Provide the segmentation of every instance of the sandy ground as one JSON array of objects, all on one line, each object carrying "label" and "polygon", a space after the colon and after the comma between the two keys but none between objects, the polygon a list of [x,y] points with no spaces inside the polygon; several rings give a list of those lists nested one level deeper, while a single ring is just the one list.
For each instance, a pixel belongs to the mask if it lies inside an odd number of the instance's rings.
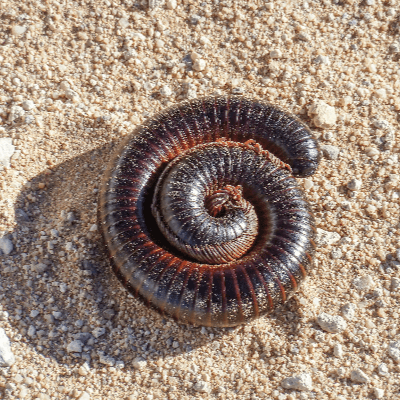
[{"label": "sandy ground", "polygon": [[[301,399],[400,399],[400,349],[399,318],[400,282],[399,167],[400,10],[396,0],[246,1],[219,1],[169,0],[152,9],[141,0],[23,0],[2,0],[0,7],[0,217],[0,325],[10,341],[15,363],[0,367],[0,397],[7,399]],[[314,272],[287,305],[267,317],[234,329],[214,329],[182,326],[151,311],[127,294],[110,271],[96,229],[97,190],[104,168],[116,144],[149,116],[170,104],[213,93],[240,94],[269,101],[293,112],[309,124],[325,151],[318,174],[306,180],[300,180],[315,211],[319,244]],[[331,323],[323,324],[324,313],[331,315]]]}]

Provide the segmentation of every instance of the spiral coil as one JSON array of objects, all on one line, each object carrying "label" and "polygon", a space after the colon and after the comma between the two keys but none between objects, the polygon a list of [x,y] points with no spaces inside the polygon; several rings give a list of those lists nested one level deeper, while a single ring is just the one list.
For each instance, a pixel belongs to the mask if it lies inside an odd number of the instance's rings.
[{"label": "spiral coil", "polygon": [[210,326],[235,326],[267,313],[293,293],[312,265],[314,222],[310,207],[292,175],[309,176],[318,166],[320,155],[318,146],[307,127],[296,118],[273,106],[239,97],[212,97],[183,103],[161,113],[141,127],[120,147],[106,172],[99,198],[99,223],[114,272],[126,288],[149,306],[182,322]]}]

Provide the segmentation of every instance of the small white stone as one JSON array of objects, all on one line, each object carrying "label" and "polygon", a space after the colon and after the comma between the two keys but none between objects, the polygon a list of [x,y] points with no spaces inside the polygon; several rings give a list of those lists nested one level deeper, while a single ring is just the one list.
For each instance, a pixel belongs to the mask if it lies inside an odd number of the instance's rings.
[{"label": "small white stone", "polygon": [[335,344],[333,351],[335,356],[339,358],[343,357],[343,348],[341,344],[340,343],[336,343],[338,344]]},{"label": "small white stone", "polygon": [[90,394],[88,392],[84,391],[85,392],[82,392],[78,399],[79,400],[90,400]]},{"label": "small white stone", "polygon": [[347,184],[347,188],[353,191],[356,191],[361,189],[362,185],[362,181],[354,178]]},{"label": "small white stone", "polygon": [[356,309],[356,305],[352,303],[348,303],[341,308],[341,312],[344,318],[349,321],[353,320],[355,316]]},{"label": "small white stone", "polygon": [[390,342],[388,352],[390,357],[394,359],[397,363],[400,363],[400,341],[396,342]]},{"label": "small white stone", "polygon": [[278,59],[282,57],[282,52],[278,49],[276,50],[271,50],[269,54],[269,55],[271,59]]},{"label": "small white stone", "polygon": [[7,238],[3,237],[4,238],[0,238],[0,249],[3,254],[8,255],[12,252],[13,248],[13,244],[11,240]]},{"label": "small white stone", "polygon": [[308,115],[312,118],[314,123],[317,127],[326,129],[333,127],[336,123],[337,118],[335,108],[331,106],[320,100],[316,100],[309,108]]},{"label": "small white stone", "polygon": [[11,30],[12,35],[14,36],[18,36],[22,35],[26,32],[27,28],[27,27],[24,26],[14,25]]},{"label": "small white stone", "polygon": [[320,228],[317,228],[315,241],[317,245],[317,246],[321,247],[333,244],[337,242],[341,239],[341,237],[339,233],[335,232],[326,231]]},{"label": "small white stone", "polygon": [[321,328],[326,331],[332,333],[338,333],[342,332],[347,328],[347,324],[346,322],[342,317],[334,315],[330,315],[326,313],[322,313],[317,317],[317,321]]},{"label": "small white stone", "polygon": [[99,352],[99,362],[105,365],[112,366],[116,365],[115,364],[115,359],[112,357],[108,355],[107,355],[103,352]]},{"label": "small white stone", "polygon": [[379,363],[378,369],[378,373],[380,376],[384,376],[388,375],[389,371],[387,364],[383,363],[381,363],[380,365]]},{"label": "small white stone", "polygon": [[379,388],[373,388],[373,395],[374,395],[376,399],[380,399],[384,398],[384,393],[385,393],[383,389]]},{"label": "small white stone", "polygon": [[206,61],[202,59],[196,59],[193,64],[193,69],[197,71],[203,71],[206,67]]},{"label": "small white stone", "polygon": [[380,99],[386,99],[387,97],[387,93],[386,89],[382,88],[380,89],[378,89],[374,91],[375,96],[379,98]]},{"label": "small white stone", "polygon": [[93,224],[90,228],[89,230],[90,232],[94,232],[98,230],[98,226],[97,224]]},{"label": "small white stone", "polygon": [[199,380],[199,381],[196,382],[193,387],[194,390],[203,393],[210,393],[211,391],[210,385],[207,382]]},{"label": "small white stone", "polygon": [[121,28],[125,29],[125,28],[129,27],[130,24],[128,19],[123,17],[119,19],[118,24]]},{"label": "small white stone", "polygon": [[15,151],[15,147],[12,143],[12,138],[0,138],[0,164],[2,164],[7,167],[10,167],[10,162],[11,158]]},{"label": "small white stone", "polygon": [[309,179],[303,179],[303,185],[306,190],[307,190],[311,189],[314,185],[313,181]]},{"label": "small white stone", "polygon": [[199,39],[199,43],[204,46],[208,46],[211,42],[208,37],[203,35]]},{"label": "small white stone", "polygon": [[350,377],[353,382],[360,383],[368,383],[370,379],[361,369],[357,369],[352,371]]},{"label": "small white stone", "polygon": [[375,0],[365,0],[365,4],[368,6],[374,6],[375,4]]},{"label": "small white stone", "polygon": [[133,367],[140,370],[141,369],[145,368],[147,366],[147,362],[144,358],[140,357],[136,357],[132,362]]},{"label": "small white stone", "polygon": [[[308,41],[310,40],[310,36],[307,33],[303,32],[299,32],[296,37],[300,40],[304,41]],[[269,4],[271,4],[270,2]]]},{"label": "small white stone", "polygon": [[87,362],[86,362],[80,366],[78,370],[79,375],[84,376],[89,375],[87,374],[91,371],[90,370],[89,366]]},{"label": "small white stone", "polygon": [[177,5],[177,0],[167,0],[166,3],[166,7],[169,9],[176,9]]},{"label": "small white stone", "polygon": [[78,353],[82,352],[83,343],[79,340],[75,340],[71,342],[70,342],[67,347],[67,351],[69,352]]},{"label": "small white stone", "polygon": [[9,367],[15,363],[15,357],[11,350],[10,342],[8,337],[7,337],[4,329],[0,327],[0,367]]},{"label": "small white stone", "polygon": [[363,275],[365,276],[358,277],[354,279],[353,280],[352,282],[355,287],[360,291],[368,291],[375,286],[375,283],[373,279],[370,275]]},{"label": "small white stone", "polygon": [[32,325],[30,325],[27,332],[27,335],[31,337],[35,336],[36,332],[36,328]]},{"label": "small white stone", "polygon": [[366,154],[370,157],[372,157],[376,156],[380,154],[380,151],[377,149],[372,147],[369,147],[365,148],[365,150]]},{"label": "small white stone", "polygon": [[25,111],[28,111],[32,110],[35,106],[34,102],[31,100],[25,100],[22,104],[22,106]]},{"label": "small white stone", "polygon": [[69,82],[67,81],[62,81],[60,84],[60,89],[64,91],[69,90],[71,87]]},{"label": "small white stone", "polygon": [[319,65],[324,64],[328,65],[330,64],[330,60],[328,56],[319,55],[312,61],[316,64]]},{"label": "small white stone", "polygon": [[337,159],[340,152],[340,150],[337,146],[329,145],[324,145],[320,147],[323,153],[326,158],[331,160],[335,160]]},{"label": "small white stone", "polygon": [[160,88],[160,92],[159,90],[161,96],[166,97],[170,97],[172,95],[172,91],[170,87],[168,85],[164,85]]},{"label": "small white stone", "polygon": [[66,89],[68,90],[65,90],[65,94],[66,98],[70,100],[74,103],[78,103],[80,101],[80,97],[77,92],[74,91],[70,89]]},{"label": "small white stone", "polygon": [[303,373],[299,375],[294,377],[289,377],[284,379],[281,384],[283,388],[288,389],[292,389],[302,391],[309,391],[313,388],[311,375],[306,373]]},{"label": "small white stone", "polygon": [[150,9],[154,9],[160,6],[164,3],[164,0],[148,0],[148,6]]},{"label": "small white stone", "polygon": [[391,291],[397,291],[400,287],[400,279],[395,277],[392,277],[391,282]]},{"label": "small white stone", "polygon": [[93,329],[92,334],[95,338],[99,338],[101,336],[105,334],[106,330],[105,328],[101,327],[96,327],[98,328]]},{"label": "small white stone", "polygon": [[30,314],[30,317],[33,318],[34,318],[39,315],[39,311],[36,310],[32,310]]},{"label": "small white stone", "polygon": [[25,112],[25,111],[22,107],[18,106],[12,106],[10,110],[10,112],[8,116],[8,123],[12,123],[18,119],[19,119],[24,116]]}]

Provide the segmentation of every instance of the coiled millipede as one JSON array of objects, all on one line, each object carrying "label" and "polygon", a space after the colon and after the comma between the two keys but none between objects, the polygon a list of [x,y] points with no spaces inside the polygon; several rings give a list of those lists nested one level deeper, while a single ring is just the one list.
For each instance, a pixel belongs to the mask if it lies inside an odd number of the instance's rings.
[{"label": "coiled millipede", "polygon": [[310,207],[292,174],[299,176],[310,176],[317,168],[320,157],[319,147],[306,126],[295,117],[271,105],[237,96],[227,97],[211,97],[184,102],[159,114],[137,129],[120,147],[106,172],[99,197],[99,223],[113,270],[124,286],[147,305],[181,322],[207,326],[228,327],[243,323],[269,312],[277,305],[284,303],[312,266],[314,221]]}]

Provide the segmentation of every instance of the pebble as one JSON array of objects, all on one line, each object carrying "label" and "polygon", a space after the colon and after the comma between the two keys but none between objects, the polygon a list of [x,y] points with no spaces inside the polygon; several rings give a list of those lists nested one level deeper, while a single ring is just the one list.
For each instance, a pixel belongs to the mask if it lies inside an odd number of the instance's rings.
[{"label": "pebble", "polygon": [[77,92],[74,91],[70,89],[66,89],[68,90],[65,90],[65,97],[70,100],[74,103],[78,103],[80,101],[80,97]]},{"label": "pebble", "polygon": [[333,351],[335,356],[339,358],[343,357],[343,353],[344,354],[342,345],[340,343],[336,343],[338,344],[335,344]]},{"label": "pebble", "polygon": [[373,388],[373,394],[376,399],[380,399],[384,398],[384,394],[385,394],[384,390],[380,388]]},{"label": "pebble", "polygon": [[24,116],[25,112],[25,111],[22,107],[18,106],[13,106],[10,108],[10,112],[8,116],[8,123],[13,123],[23,116]]},{"label": "pebble", "polygon": [[206,67],[206,61],[200,58],[199,58],[195,60],[193,64],[193,69],[196,71],[203,71]]},{"label": "pebble", "polygon": [[102,327],[98,327],[96,328],[92,331],[93,336],[96,338],[96,339],[105,334],[106,330],[106,329]]},{"label": "pebble", "polygon": [[349,189],[353,191],[357,191],[361,189],[362,185],[362,181],[355,178],[348,182],[347,187]]},{"label": "pebble", "polygon": [[383,363],[381,363],[380,365],[379,363],[378,370],[378,374],[382,376],[384,376],[388,375],[389,371],[387,364]]},{"label": "pebble", "polygon": [[308,111],[308,115],[312,118],[315,125],[320,128],[327,129],[333,127],[336,123],[337,118],[335,108],[331,106],[320,100],[317,100],[311,105]]},{"label": "pebble", "polygon": [[366,154],[370,157],[372,157],[376,156],[380,154],[380,151],[377,149],[373,147],[369,147],[365,148],[365,150]]},{"label": "pebble", "polygon": [[168,85],[164,85],[160,88],[160,92],[159,90],[161,96],[166,97],[170,97],[172,95],[172,91],[170,87]]},{"label": "pebble", "polygon": [[8,255],[13,251],[13,244],[11,240],[5,237],[1,237],[3,238],[0,238],[0,249],[3,254]]},{"label": "pebble", "polygon": [[326,158],[332,160],[336,160],[338,157],[340,150],[337,146],[329,145],[324,145],[320,147],[323,153]]},{"label": "pebble", "polygon": [[395,277],[392,277],[391,280],[391,290],[393,291],[397,291],[400,287],[400,279]]},{"label": "pebble", "polygon": [[22,35],[26,32],[27,28],[28,27],[23,26],[15,25],[11,28],[11,32],[13,36],[18,36]]},{"label": "pebble", "polygon": [[330,60],[328,56],[318,55],[313,61],[314,63],[318,65],[322,65],[323,64],[328,65],[330,64]]},{"label": "pebble", "polygon": [[398,342],[390,342],[389,345],[388,352],[390,357],[395,361],[398,363],[400,363],[400,341],[396,341]]},{"label": "pebble", "polygon": [[4,329],[0,327],[0,367],[8,367],[12,366],[15,362],[15,357],[11,350],[10,342],[8,337],[7,337]]},{"label": "pebble", "polygon": [[123,17],[119,19],[118,24],[120,27],[124,29],[130,26],[130,23],[128,19]]},{"label": "pebble", "polygon": [[85,392],[82,392],[78,399],[79,400],[90,400],[90,394],[88,392],[84,391]]},{"label": "pebble", "polygon": [[363,276],[354,278],[352,282],[355,287],[360,291],[368,291],[375,286],[375,284],[373,278],[369,275],[365,275]]},{"label": "pebble", "polygon": [[196,391],[203,393],[209,393],[211,392],[211,388],[209,384],[207,382],[199,380],[193,385],[193,389]]},{"label": "pebble", "polygon": [[67,346],[67,351],[70,352],[74,353],[78,353],[82,352],[83,343],[79,340],[73,340],[75,341],[71,341]]},{"label": "pebble", "polygon": [[141,369],[145,368],[147,366],[147,362],[144,358],[140,357],[136,357],[132,362],[133,367],[140,370]]},{"label": "pebble", "polygon": [[177,0],[167,0],[166,2],[166,6],[167,8],[173,10],[171,9],[176,9],[177,5]]},{"label": "pebble", "polygon": [[355,304],[351,303],[347,303],[341,308],[341,312],[344,318],[349,321],[353,320],[355,316],[356,308],[357,308]]},{"label": "pebble", "polygon": [[35,103],[31,100],[26,100],[22,103],[22,107],[25,111],[29,111],[31,110],[35,107]]},{"label": "pebble", "polygon": [[84,376],[89,375],[87,374],[91,371],[90,370],[89,366],[87,362],[86,362],[80,366],[78,370],[79,375]]},{"label": "pebble", "polygon": [[46,271],[49,267],[49,265],[43,263],[39,263],[31,267],[32,271],[36,272],[40,274]]},{"label": "pebble", "polygon": [[292,389],[302,391],[309,391],[313,388],[311,375],[307,373],[306,373],[299,374],[301,375],[286,378],[282,381],[281,386],[286,389]]},{"label": "pebble", "polygon": [[103,351],[99,351],[98,353],[99,357],[99,362],[102,364],[110,366],[114,366],[115,364],[115,359],[112,357],[104,353]]},{"label": "pebble", "polygon": [[307,33],[303,32],[299,32],[296,36],[298,40],[306,41],[306,42],[310,40],[310,36]]},{"label": "pebble", "polygon": [[338,242],[341,238],[340,234],[336,232],[332,232],[324,230],[320,228],[317,228],[315,242],[317,246],[322,247],[324,246],[333,244]]},{"label": "pebble", "polygon": [[347,324],[346,322],[342,317],[334,315],[330,315],[326,313],[322,313],[317,316],[317,321],[321,328],[326,331],[332,333],[338,333],[342,332],[347,328]]},{"label": "pebble", "polygon": [[354,382],[359,383],[363,383],[361,384],[367,383],[371,380],[370,379],[361,369],[357,369],[352,371],[351,372],[350,379]]},{"label": "pebble", "polygon": [[269,54],[269,55],[271,59],[278,59],[282,57],[282,52],[278,49],[276,50],[271,50]]},{"label": "pebble", "polygon": [[3,166],[10,167],[10,162],[11,158],[15,151],[15,147],[12,143],[12,138],[0,138],[0,162]]}]

